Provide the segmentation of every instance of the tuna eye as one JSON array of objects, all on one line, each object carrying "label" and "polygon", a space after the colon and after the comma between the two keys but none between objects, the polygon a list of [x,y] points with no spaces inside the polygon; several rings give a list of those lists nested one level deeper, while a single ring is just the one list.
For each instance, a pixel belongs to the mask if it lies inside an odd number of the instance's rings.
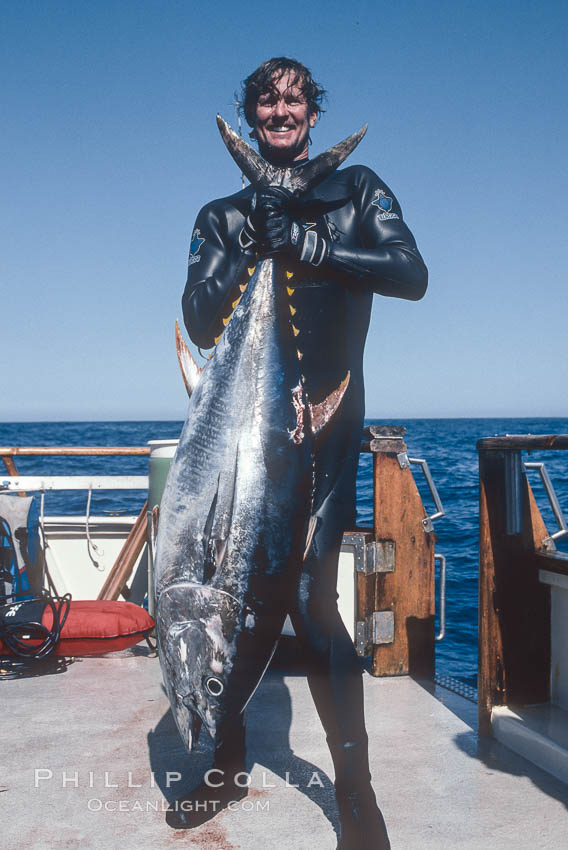
[{"label": "tuna eye", "polygon": [[212,676],[207,678],[205,682],[205,686],[208,692],[213,696],[218,696],[222,693],[224,689],[224,685],[222,681],[215,677]]}]

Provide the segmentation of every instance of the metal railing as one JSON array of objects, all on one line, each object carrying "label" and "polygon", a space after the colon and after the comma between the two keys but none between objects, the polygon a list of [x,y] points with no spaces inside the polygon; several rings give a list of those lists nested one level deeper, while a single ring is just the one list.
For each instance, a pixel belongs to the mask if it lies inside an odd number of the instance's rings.
[{"label": "metal railing", "polygon": [[565,518],[552,482],[549,475],[544,462],[525,462],[524,465],[527,470],[533,469],[538,471],[542,482],[551,507],[558,525],[558,530],[544,538],[542,545],[548,549],[554,548],[554,542],[568,534],[568,525]]},{"label": "metal railing", "polygon": [[420,466],[425,477],[428,487],[436,508],[436,512],[425,518],[422,522],[424,529],[429,532],[433,530],[433,522],[443,517],[445,513],[440,497],[429,468],[427,461],[423,459],[408,457],[409,463]]}]

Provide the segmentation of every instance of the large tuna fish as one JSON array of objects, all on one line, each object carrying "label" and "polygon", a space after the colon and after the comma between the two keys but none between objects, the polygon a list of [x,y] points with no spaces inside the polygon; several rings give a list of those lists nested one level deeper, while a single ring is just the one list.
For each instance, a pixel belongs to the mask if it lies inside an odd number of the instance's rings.
[{"label": "large tuna fish", "polygon": [[[340,403],[349,377],[321,404],[311,406],[303,388],[294,329],[290,322],[289,300],[283,269],[272,258],[259,261],[213,355],[200,374],[186,352],[186,380],[192,393],[186,420],[168,478],[160,509],[155,559],[156,624],[160,659],[173,714],[186,748],[191,751],[203,723],[216,743],[221,741],[223,719],[243,710],[262,677],[277,642],[288,607],[288,595],[293,590],[315,527],[313,496],[313,446],[315,434],[324,426]],[[218,117],[221,134],[231,154],[253,185],[284,185],[299,197],[331,173],[358,144],[366,128],[305,165],[292,169],[278,169],[267,163]]]}]

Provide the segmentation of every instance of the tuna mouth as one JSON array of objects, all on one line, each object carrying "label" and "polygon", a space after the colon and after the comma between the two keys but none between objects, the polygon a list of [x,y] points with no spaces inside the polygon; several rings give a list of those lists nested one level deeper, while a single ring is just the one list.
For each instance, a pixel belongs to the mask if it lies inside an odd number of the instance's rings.
[{"label": "tuna mouth", "polygon": [[188,730],[186,746],[189,753],[191,753],[198,740],[202,725],[202,718],[194,712],[191,712],[191,718]]},{"label": "tuna mouth", "polygon": [[216,742],[218,737],[217,724],[216,720],[207,716],[208,712],[200,710],[191,696],[183,697],[182,703],[186,714],[186,720],[184,725],[184,729],[178,724],[179,731],[189,753],[191,753],[198,740],[202,727],[206,729],[212,741]]},{"label": "tuna mouth", "polygon": [[181,702],[185,710],[178,713],[175,719],[183,741],[188,752],[191,753],[197,743],[204,720],[202,718],[194,705],[189,706],[185,697]]},{"label": "tuna mouth", "polygon": [[[193,739],[193,745],[197,742],[202,727],[206,727],[205,728],[214,742],[217,735],[217,718],[214,711],[212,716],[206,707],[200,707],[192,695],[187,695],[181,700],[183,706],[189,717],[185,724],[187,735],[179,727],[183,739],[188,737],[190,741]],[[215,689],[217,681],[223,688],[217,693],[210,695],[215,696],[222,693],[225,687],[223,683],[215,677],[209,676],[204,684],[208,691],[211,685]],[[211,678],[215,680],[215,683],[211,682]]]}]

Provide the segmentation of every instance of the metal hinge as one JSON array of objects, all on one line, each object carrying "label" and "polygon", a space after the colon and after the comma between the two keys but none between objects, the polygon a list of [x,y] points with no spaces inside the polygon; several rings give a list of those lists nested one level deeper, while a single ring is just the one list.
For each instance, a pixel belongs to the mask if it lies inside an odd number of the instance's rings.
[{"label": "metal hinge", "polygon": [[395,567],[396,546],[394,540],[382,540],[366,543],[362,535],[346,532],[343,538],[343,551],[354,551],[354,559],[356,572],[366,575],[394,571]]},{"label": "metal hinge", "polygon": [[356,622],[356,648],[359,656],[363,656],[368,655],[368,646],[389,644],[394,642],[394,613],[391,611],[379,611],[371,614],[363,620]]},{"label": "metal hinge", "polygon": [[395,558],[396,548],[395,541],[391,540],[380,540],[368,543],[365,547],[365,558],[364,567],[361,571],[367,575],[372,573],[393,572],[395,568]]}]

